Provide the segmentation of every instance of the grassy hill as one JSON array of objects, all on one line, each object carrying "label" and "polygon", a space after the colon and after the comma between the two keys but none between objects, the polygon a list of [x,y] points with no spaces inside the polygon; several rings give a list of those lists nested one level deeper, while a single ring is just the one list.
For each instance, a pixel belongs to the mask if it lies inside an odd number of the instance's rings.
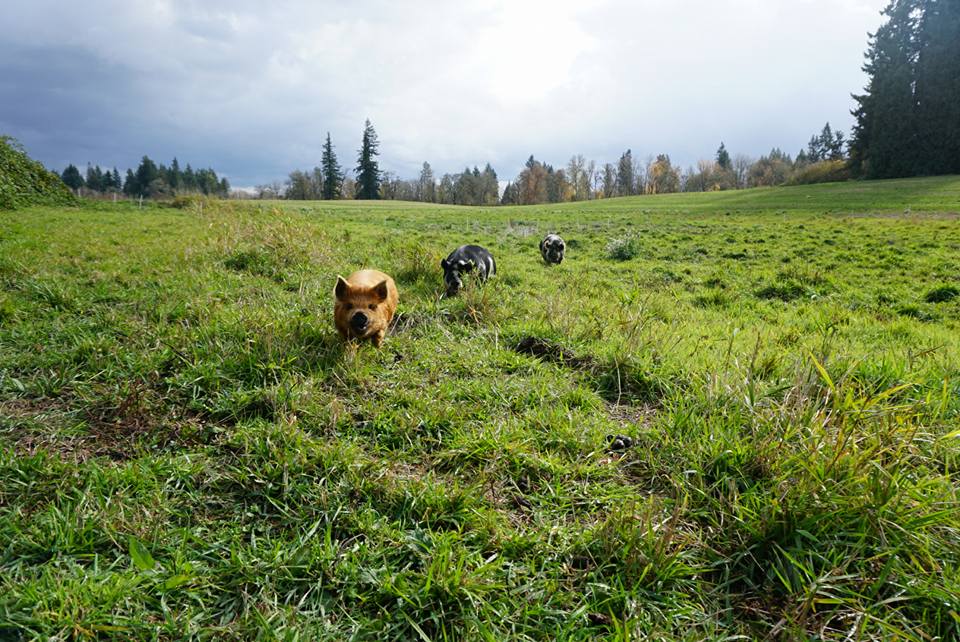
[{"label": "grassy hill", "polygon": [[[960,508],[957,472],[960,455],[960,177],[621,199],[549,206],[484,209],[397,203],[232,203],[182,210],[97,203],[74,211],[39,206],[0,216],[0,570],[0,639],[60,638],[499,639],[956,639],[960,633]],[[332,326],[334,279],[363,265],[392,273],[401,292],[400,316],[383,349],[343,347]],[[440,258],[466,241],[488,246],[497,258],[499,276],[455,299],[441,298]],[[546,231],[558,231],[570,242],[567,261],[553,268],[540,262],[536,244]],[[610,452],[608,434],[629,436],[634,447]]]}]

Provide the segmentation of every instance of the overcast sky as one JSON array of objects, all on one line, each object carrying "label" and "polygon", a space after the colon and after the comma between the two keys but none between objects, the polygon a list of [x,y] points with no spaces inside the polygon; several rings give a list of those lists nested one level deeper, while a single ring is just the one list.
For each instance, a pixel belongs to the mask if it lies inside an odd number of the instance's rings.
[{"label": "overcast sky", "polygon": [[560,166],[575,152],[600,162],[614,162],[627,147],[640,159],[663,152],[684,166],[713,155],[722,139],[731,152],[758,156],[776,145],[794,155],[826,121],[847,131],[852,121],[850,93],[860,91],[866,79],[861,69],[868,33],[877,29],[886,0],[542,0],[388,1],[323,2],[316,0],[149,0],[107,1],[4,0],[0,22],[0,133],[17,137],[32,155],[58,171],[68,163],[130,167],[145,154],[158,161],[213,167],[240,187],[282,179],[293,169],[319,165],[322,142],[328,129],[343,166],[353,168],[365,118],[370,118],[381,139],[381,168],[413,178],[426,159],[438,175],[490,161],[502,179],[513,178],[529,155]]}]

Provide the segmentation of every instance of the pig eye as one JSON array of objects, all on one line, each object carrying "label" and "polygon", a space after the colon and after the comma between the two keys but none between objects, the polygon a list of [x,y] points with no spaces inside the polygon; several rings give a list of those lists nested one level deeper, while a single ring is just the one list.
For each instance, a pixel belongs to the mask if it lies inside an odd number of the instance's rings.
[{"label": "pig eye", "polygon": [[368,306],[370,310],[376,310],[377,305],[375,304],[369,304],[369,306]]},{"label": "pig eye", "polygon": [[353,307],[354,306],[350,303],[346,303],[345,306],[345,307],[347,310],[351,310]]}]

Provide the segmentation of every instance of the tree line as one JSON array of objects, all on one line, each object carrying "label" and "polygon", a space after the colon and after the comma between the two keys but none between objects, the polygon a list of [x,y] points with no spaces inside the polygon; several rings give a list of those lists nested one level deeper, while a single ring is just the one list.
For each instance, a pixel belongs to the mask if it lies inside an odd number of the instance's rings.
[{"label": "tree line", "polygon": [[849,177],[846,167],[842,132],[834,132],[828,122],[819,135],[814,135],[807,147],[799,152],[795,159],[777,148],[756,160],[740,153],[732,157],[722,141],[713,158],[700,160],[696,165],[683,168],[673,162],[668,154],[662,153],[639,160],[630,148],[623,152],[616,163],[599,164],[578,154],[571,157],[564,167],[556,168],[531,156],[516,179],[507,184],[500,199],[501,204],[530,204],[585,200],[648,194],[712,191],[842,180]]},{"label": "tree line", "polygon": [[741,154],[732,157],[722,141],[713,158],[699,161],[696,166],[683,169],[672,162],[668,154],[659,154],[640,161],[629,148],[613,163],[600,164],[579,154],[572,156],[565,166],[557,167],[530,156],[521,172],[501,190],[497,173],[491,165],[467,167],[460,173],[445,173],[438,180],[429,162],[424,162],[416,179],[402,179],[390,172],[381,172],[376,161],[380,143],[368,119],[358,154],[354,178],[347,176],[338,163],[329,132],[323,146],[321,164],[308,171],[298,169],[290,173],[284,185],[278,184],[258,186],[259,197],[303,200],[356,198],[401,200],[479,206],[550,203],[646,194],[724,190],[848,179],[845,151],[846,141],[843,131],[834,131],[828,122],[794,158],[777,148],[756,160]]},{"label": "tree line", "polygon": [[218,177],[217,173],[211,168],[195,170],[188,163],[185,169],[181,169],[177,157],[173,159],[169,167],[155,162],[145,155],[136,170],[127,169],[125,178],[121,179],[120,173],[117,168],[103,169],[98,165],[88,164],[84,176],[74,164],[68,165],[61,174],[61,179],[76,194],[89,196],[94,195],[123,194],[130,197],[166,198],[181,194],[201,194],[222,197],[229,196],[230,186],[226,177]]}]

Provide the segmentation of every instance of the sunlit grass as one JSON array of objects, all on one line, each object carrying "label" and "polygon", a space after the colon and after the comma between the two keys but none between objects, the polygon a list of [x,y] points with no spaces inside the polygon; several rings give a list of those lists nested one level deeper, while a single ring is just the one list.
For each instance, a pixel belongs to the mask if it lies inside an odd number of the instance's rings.
[{"label": "sunlit grass", "polygon": [[[957,482],[960,394],[960,180],[942,178],[629,199],[527,208],[460,208],[400,203],[184,203],[182,209],[101,205],[0,214],[0,639],[146,638],[415,639],[954,639],[960,636],[960,507]],[[383,349],[343,346],[332,326],[334,277],[364,266],[392,273],[401,292],[400,316]],[[460,243],[480,243],[496,255],[499,276],[452,299],[443,297],[439,259]],[[546,231],[559,231],[569,244],[563,265],[544,266],[536,245]],[[611,453],[609,435],[629,436],[633,448]]]}]

